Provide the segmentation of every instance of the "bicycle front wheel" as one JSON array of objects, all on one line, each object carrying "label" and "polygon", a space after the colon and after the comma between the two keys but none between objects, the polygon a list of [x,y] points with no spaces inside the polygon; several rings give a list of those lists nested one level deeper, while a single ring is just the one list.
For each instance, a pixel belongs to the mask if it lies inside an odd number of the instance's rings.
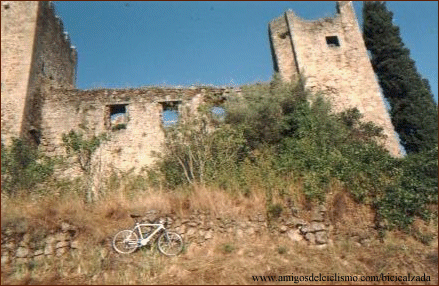
[{"label": "bicycle front wheel", "polygon": [[176,233],[172,232],[165,232],[158,238],[157,242],[158,248],[161,253],[167,256],[175,256],[179,254],[183,249],[183,241],[180,235]]},{"label": "bicycle front wheel", "polygon": [[134,231],[130,230],[122,230],[114,236],[113,243],[113,248],[119,253],[124,254],[128,254],[134,252],[138,246],[138,237],[136,233]]}]

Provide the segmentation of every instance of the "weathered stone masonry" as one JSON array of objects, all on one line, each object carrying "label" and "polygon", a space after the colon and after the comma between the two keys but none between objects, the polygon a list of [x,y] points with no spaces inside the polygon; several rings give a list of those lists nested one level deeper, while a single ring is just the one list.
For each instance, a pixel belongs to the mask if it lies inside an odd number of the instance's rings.
[{"label": "weathered stone masonry", "polygon": [[49,2],[2,1],[1,12],[1,63],[2,67],[1,74],[1,122],[2,140],[9,141],[11,137],[22,137],[38,141],[40,134],[42,94],[49,86],[70,88],[74,87],[76,78],[76,50],[71,46],[69,37],[63,28],[62,22],[55,14],[53,5]]},{"label": "weathered stone masonry", "polygon": [[[169,104],[176,104],[180,111],[189,109],[189,114],[193,114],[199,105],[213,94],[225,99],[232,90],[223,88],[159,88],[79,90],[75,89],[76,71],[76,50],[72,47],[60,19],[56,17],[52,2],[20,2],[2,1],[1,11],[2,47],[2,86],[1,101],[2,106],[1,123],[2,139],[6,143],[13,137],[23,137],[37,144],[41,150],[50,155],[59,155],[66,151],[61,147],[62,134],[86,126],[91,136],[105,132],[110,135],[110,140],[104,143],[95,154],[103,169],[114,168],[124,171],[149,165],[154,161],[152,151],[160,152],[163,148],[164,134],[162,115],[164,107]],[[302,20],[289,11],[269,24],[270,41],[275,68],[284,80],[289,81],[303,75],[307,78],[306,87],[313,91],[322,91],[324,95],[333,101],[336,112],[349,107],[357,107],[364,115],[364,119],[382,126],[387,137],[384,144],[394,156],[400,156],[399,146],[372,69],[351,2],[337,2],[337,13],[335,17],[311,21]],[[111,117],[115,113],[123,113],[116,120]]]},{"label": "weathered stone masonry", "polygon": [[[140,89],[119,89],[81,90],[53,89],[45,96],[42,108],[42,134],[40,148],[46,153],[52,155],[62,155],[65,148],[58,148],[62,143],[62,134],[66,134],[71,130],[77,130],[82,126],[87,126],[91,134],[107,133],[110,140],[105,142],[97,152],[97,156],[103,165],[103,169],[114,168],[125,172],[133,167],[140,168],[153,162],[155,158],[151,151],[162,151],[164,139],[164,129],[162,121],[163,111],[166,104],[173,103],[177,105],[181,116],[195,113],[199,104],[207,98],[207,94],[220,98],[225,97],[233,90],[222,88],[155,88],[151,87]],[[124,106],[125,114],[124,129],[113,128],[115,123],[111,121],[111,109],[115,106]]]},{"label": "weathered stone masonry", "polygon": [[310,90],[316,92],[323,92],[324,96],[332,101],[334,110],[339,111],[356,106],[364,116],[364,121],[371,121],[382,127],[387,138],[384,143],[392,155],[401,156],[398,140],[380,92],[380,88],[371,65],[353,7],[351,2],[338,1],[336,6],[337,12],[334,18],[325,18],[314,21],[302,20],[289,10],[269,24],[269,31],[275,69],[279,72],[283,80],[288,81],[296,79],[301,75],[306,78],[306,87]]}]

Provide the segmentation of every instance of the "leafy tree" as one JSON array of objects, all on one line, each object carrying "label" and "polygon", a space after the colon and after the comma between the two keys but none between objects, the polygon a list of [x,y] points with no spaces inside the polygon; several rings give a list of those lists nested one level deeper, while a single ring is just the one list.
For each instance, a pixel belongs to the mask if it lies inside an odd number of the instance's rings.
[{"label": "leafy tree", "polygon": [[438,143],[438,121],[437,106],[435,102],[427,80],[422,78],[416,69],[415,62],[411,59],[409,50],[405,47],[400,35],[399,27],[392,23],[393,13],[388,10],[384,2],[377,1],[373,2],[364,2],[363,9],[363,34],[366,46],[372,56],[371,60],[374,70],[378,77],[383,93],[390,105],[392,122],[407,153],[415,153],[436,148]]},{"label": "leafy tree", "polygon": [[199,183],[203,184],[215,182],[220,183],[225,180],[236,177],[239,159],[239,155],[244,147],[244,139],[240,130],[232,129],[231,126],[220,121],[216,120],[215,116],[210,112],[211,108],[208,106],[201,106],[196,115],[194,115],[188,120],[184,118],[176,125],[165,129],[165,154],[161,156],[162,160],[158,164],[158,168],[165,177],[166,186],[173,187],[186,183],[192,184]]},{"label": "leafy tree", "polygon": [[381,136],[381,128],[375,126],[371,123],[365,123],[361,121],[361,115],[357,109],[350,109],[338,114],[332,113],[328,102],[319,96],[312,104],[304,102],[299,105],[293,115],[297,128],[291,136],[285,137],[279,150],[278,169],[284,173],[292,172],[298,174],[303,178],[305,195],[310,199],[324,200],[326,194],[329,190],[331,179],[337,179],[345,184],[354,197],[359,201],[370,202],[375,195],[383,190],[386,185],[386,178],[392,176],[392,159],[383,147],[378,145],[374,139]]},{"label": "leafy tree", "polygon": [[97,199],[97,194],[93,187],[92,182],[92,157],[94,153],[98,148],[101,144],[103,140],[107,140],[107,134],[102,134],[98,136],[93,136],[90,138],[84,138],[84,134],[79,131],[72,130],[67,134],[63,134],[62,139],[65,147],[68,154],[75,156],[79,165],[90,185],[87,190],[86,198],[89,203]]},{"label": "leafy tree", "polygon": [[246,145],[253,150],[265,144],[276,145],[280,143],[281,139],[291,133],[296,128],[294,119],[292,116],[293,112],[300,102],[306,101],[306,93],[303,89],[303,85],[301,80],[295,85],[282,82],[276,74],[270,85],[264,84],[249,85],[242,88],[242,95],[230,99],[226,104],[227,115],[226,122],[243,130],[246,141]]}]

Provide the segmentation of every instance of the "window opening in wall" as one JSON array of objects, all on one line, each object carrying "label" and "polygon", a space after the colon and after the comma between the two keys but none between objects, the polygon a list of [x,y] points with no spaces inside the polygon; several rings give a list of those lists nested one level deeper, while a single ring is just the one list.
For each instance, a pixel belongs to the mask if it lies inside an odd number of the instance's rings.
[{"label": "window opening in wall", "polygon": [[279,36],[281,39],[285,39],[289,34],[289,31],[286,31],[286,32],[279,34]]},{"label": "window opening in wall", "polygon": [[176,125],[178,123],[179,115],[179,107],[180,101],[168,101],[164,102],[161,102],[162,106],[163,107],[161,116],[162,118],[162,123],[164,127],[168,127]]},{"label": "window opening in wall", "polygon": [[337,36],[327,36],[326,38],[326,42],[329,47],[339,47],[340,45],[339,41]]},{"label": "window opening in wall", "polygon": [[114,104],[108,106],[108,113],[109,115],[108,120],[110,129],[113,131],[124,129],[126,129],[128,121],[127,104]]}]

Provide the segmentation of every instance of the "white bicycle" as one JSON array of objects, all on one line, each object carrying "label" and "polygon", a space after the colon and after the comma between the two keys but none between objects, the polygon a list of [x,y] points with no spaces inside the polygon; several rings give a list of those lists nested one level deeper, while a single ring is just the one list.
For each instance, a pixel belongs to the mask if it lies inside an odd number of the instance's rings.
[{"label": "white bicycle", "polygon": [[[179,234],[167,231],[164,225],[164,221],[161,220],[156,223],[140,223],[135,219],[141,217],[140,215],[135,215],[131,214],[130,216],[135,220],[135,227],[131,230],[122,230],[115,235],[112,243],[113,247],[118,253],[125,254],[129,254],[133,252],[138,248],[145,246],[155,237],[155,235],[160,233],[157,240],[157,247],[161,253],[167,256],[177,256],[183,249],[183,240]],[[143,226],[144,231],[141,230]]]}]

